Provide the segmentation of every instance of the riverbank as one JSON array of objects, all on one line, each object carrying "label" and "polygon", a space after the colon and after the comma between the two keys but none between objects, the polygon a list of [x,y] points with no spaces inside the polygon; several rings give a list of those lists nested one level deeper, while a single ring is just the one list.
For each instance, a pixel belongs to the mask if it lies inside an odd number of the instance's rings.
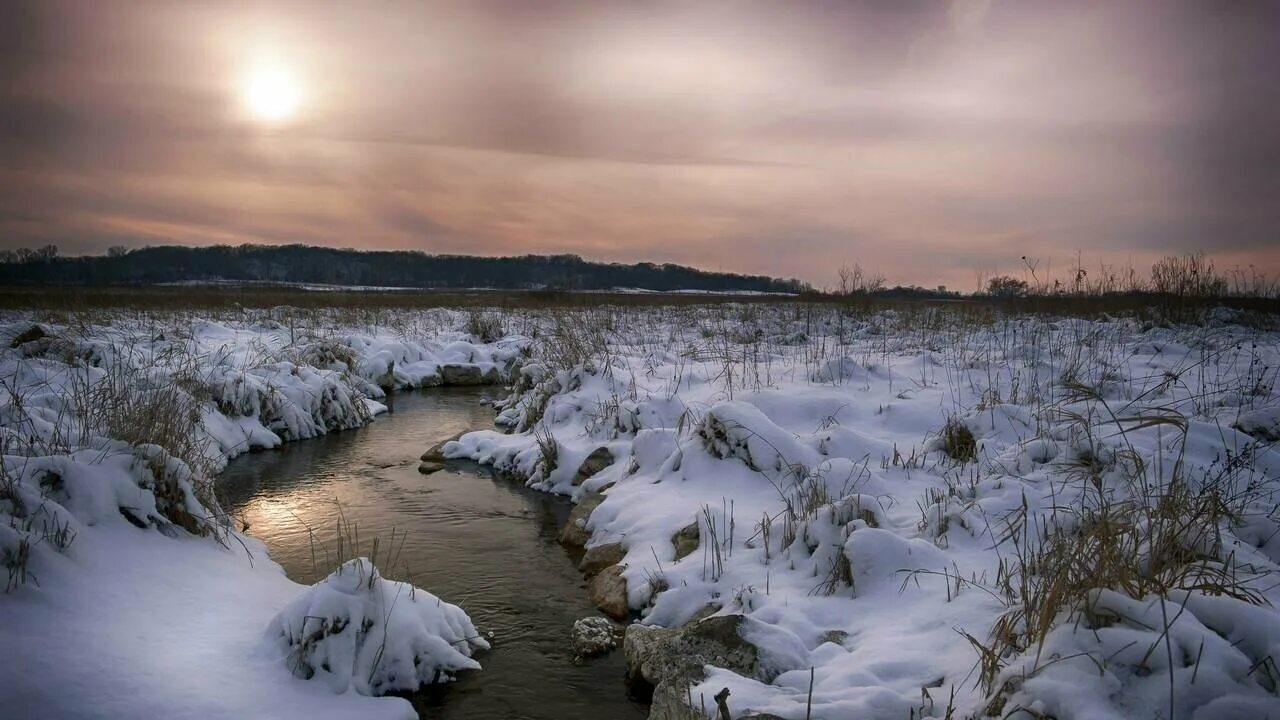
[{"label": "riverbank", "polygon": [[[1275,677],[1257,672],[1276,656],[1280,626],[1275,579],[1279,567],[1280,433],[1280,339],[1264,319],[1213,310],[1193,326],[1140,318],[1010,317],[978,322],[952,313],[811,313],[744,307],[738,311],[655,318],[623,313],[560,327],[554,346],[575,351],[525,364],[498,417],[513,433],[478,431],[443,446],[443,455],[486,463],[539,489],[571,496],[578,504],[562,539],[587,549],[591,596],[605,613],[642,623],[628,628],[629,666],[650,685],[670,718],[713,711],[724,689],[732,716],[874,718],[1037,715],[1059,719],[1280,716]],[[640,637],[647,628],[677,627],[706,616],[688,635]],[[707,621],[719,629],[715,643],[698,637]]]},{"label": "riverbank", "polygon": [[[410,682],[416,665],[426,683],[476,664],[465,656],[485,644],[461,611],[419,590],[381,580],[366,566],[347,566],[345,576],[312,589],[290,581],[259,541],[241,532],[215,499],[214,478],[230,459],[246,452],[362,426],[384,410],[380,385],[400,389],[454,382],[471,383],[499,381],[524,344],[518,339],[485,343],[449,327],[465,321],[448,313],[418,319],[441,323],[414,341],[392,328],[325,326],[299,331],[262,312],[220,322],[183,316],[111,318],[106,324],[59,325],[10,316],[0,328],[4,459],[0,497],[0,546],[9,581],[0,601],[0,637],[10,664],[0,680],[6,715],[17,718],[215,717],[410,718],[417,714],[406,699],[371,695]],[[364,659],[362,635],[346,648],[334,646],[351,620],[393,623],[403,645]],[[306,615],[333,619],[314,641]],[[372,670],[342,677],[334,666],[344,661]],[[384,610],[365,616],[354,601]],[[409,676],[394,676],[402,661],[411,663]],[[355,687],[335,695],[335,680]]]},{"label": "riverbank", "polygon": [[492,426],[493,409],[480,401],[503,394],[498,388],[436,388],[396,394],[392,412],[363,428],[286,446],[277,451],[244,456],[232,461],[219,477],[225,508],[250,525],[248,533],[263,539],[272,557],[295,580],[307,584],[326,574],[323,552],[316,562],[311,547],[336,547],[338,519],[358,528],[362,543],[396,537],[394,573],[463,607],[493,649],[474,655],[484,669],[408,697],[422,716],[444,720],[485,720],[508,717],[548,720],[599,718],[645,718],[646,708],[627,699],[621,653],[578,663],[570,644],[569,630],[576,619],[596,613],[584,591],[574,558],[556,540],[572,506],[565,497],[531,490],[467,461],[454,462],[426,476],[416,469],[423,448],[463,431]]}]

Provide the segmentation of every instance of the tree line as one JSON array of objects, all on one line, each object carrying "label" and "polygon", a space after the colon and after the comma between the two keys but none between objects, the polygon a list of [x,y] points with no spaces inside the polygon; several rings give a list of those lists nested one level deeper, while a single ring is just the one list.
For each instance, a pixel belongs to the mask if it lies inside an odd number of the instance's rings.
[{"label": "tree line", "polygon": [[131,285],[212,281],[321,284],[435,289],[482,288],[576,290],[605,290],[615,288],[639,288],[656,291],[689,290],[732,292],[803,292],[809,287],[799,280],[709,271],[673,264],[638,263],[630,264],[592,262],[573,254],[494,257],[431,254],[415,251],[366,251],[295,245],[270,246],[249,244],[237,246],[186,247],[156,246],[130,250],[117,246],[101,256],[59,256],[56,246],[0,252],[0,284]]}]

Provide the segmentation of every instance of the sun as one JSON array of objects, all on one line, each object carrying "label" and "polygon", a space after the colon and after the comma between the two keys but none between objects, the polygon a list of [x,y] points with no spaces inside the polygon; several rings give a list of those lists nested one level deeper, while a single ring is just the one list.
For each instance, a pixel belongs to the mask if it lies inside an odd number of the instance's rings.
[{"label": "sun", "polygon": [[246,110],[253,119],[269,123],[280,123],[295,117],[299,110],[302,100],[302,91],[297,78],[284,67],[259,67],[249,72],[243,81],[242,98]]}]

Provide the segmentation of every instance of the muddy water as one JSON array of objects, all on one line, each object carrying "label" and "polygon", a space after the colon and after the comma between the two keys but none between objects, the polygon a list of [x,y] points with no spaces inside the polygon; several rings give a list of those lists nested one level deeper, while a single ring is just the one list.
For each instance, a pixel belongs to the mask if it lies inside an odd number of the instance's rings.
[{"label": "muddy water", "polygon": [[563,720],[575,718],[644,718],[647,709],[626,696],[620,652],[575,665],[567,634],[574,619],[597,613],[587,601],[584,583],[570,555],[555,539],[570,510],[569,502],[495,477],[474,464],[459,463],[427,477],[417,472],[418,456],[429,446],[462,430],[491,427],[492,410],[478,403],[484,392],[473,389],[438,389],[396,396],[394,412],[361,429],[285,445],[280,450],[246,455],[233,461],[218,479],[226,506],[250,523],[249,533],[265,541],[274,560],[298,583],[313,583],[329,572],[322,546],[336,547],[338,513],[357,527],[362,547],[379,537],[383,557],[394,527],[398,539],[407,532],[390,577],[408,579],[466,610],[483,633],[493,632],[492,650],[476,655],[484,670],[461,676],[455,683],[410,698],[424,718],[530,718]]}]

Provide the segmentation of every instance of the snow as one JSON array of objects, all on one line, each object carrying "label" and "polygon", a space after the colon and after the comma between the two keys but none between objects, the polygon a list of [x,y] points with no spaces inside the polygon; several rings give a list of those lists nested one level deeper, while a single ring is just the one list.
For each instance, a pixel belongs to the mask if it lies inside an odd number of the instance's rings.
[{"label": "snow", "polygon": [[339,694],[293,677],[285,663],[270,653],[262,635],[276,609],[284,607],[302,590],[266,557],[265,548],[252,538],[242,538],[254,559],[202,539],[162,537],[120,521],[98,526],[78,536],[68,555],[42,563],[38,587],[25,587],[1,597],[0,636],[8,662],[1,683],[7,718],[83,718],[172,717],[207,718],[330,717],[413,718],[412,708],[402,699],[368,697],[354,693]]},{"label": "snow", "polygon": [[[1276,586],[1280,452],[1273,448],[1280,335],[1241,323],[1242,316],[1212,312],[1198,325],[1029,317],[959,322],[946,315],[809,313],[779,307],[731,305],[661,311],[615,310],[594,319],[615,329],[594,355],[571,364],[526,363],[510,397],[497,403],[500,423],[518,432],[473,432],[443,447],[445,455],[487,462],[538,489],[580,498],[601,491],[605,497],[586,521],[590,547],[621,542],[629,605],[644,623],[675,627],[705,608],[748,616],[748,638],[760,645],[768,670],[751,679],[717,668],[688,693],[696,705],[728,686],[733,714],[770,713],[787,718],[882,718],[1004,715],[1020,707],[1058,718],[1137,717],[1280,717],[1273,660],[1280,631]],[[1026,560],[1055,547],[1069,547],[1103,507],[1126,512],[1142,527],[1123,536],[1136,573],[1153,561],[1157,499],[1175,487],[1189,488],[1186,498],[1220,498],[1231,510],[1216,515],[1190,500],[1173,537],[1200,560],[1127,581],[1132,588],[1170,584],[1165,600],[1123,585],[1094,588],[1054,617],[1043,643],[1020,618],[1022,583],[1046,582]],[[976,457],[968,463],[951,457],[943,427],[949,417],[973,434]],[[579,485],[572,483],[580,459],[604,445],[618,461]],[[696,521],[702,541],[697,551],[676,561],[672,536]],[[997,674],[983,682],[977,652],[966,635],[997,650]],[[1019,634],[1004,646],[992,632],[1005,617]],[[1213,595],[1219,568],[1235,585],[1231,595]],[[1259,641],[1244,639],[1245,626],[1257,629]]]},{"label": "snow", "polygon": [[[698,306],[515,311],[501,317],[516,334],[489,344],[465,334],[466,314],[449,311],[378,311],[360,321],[338,311],[247,311],[216,318],[126,316],[46,326],[48,337],[0,352],[0,415],[6,483],[0,489],[0,545],[6,565],[29,573],[0,598],[0,643],[21,666],[0,676],[0,691],[18,716],[412,717],[407,702],[375,695],[472,668],[483,641],[460,608],[393,581],[359,558],[311,589],[289,582],[256,541],[231,531],[212,501],[209,478],[235,454],[364,424],[383,409],[381,388],[437,385],[455,368],[512,381],[509,396],[494,403],[500,430],[472,432],[442,446],[443,455],[488,463],[536,489],[600,503],[584,522],[591,547],[620,543],[627,602],[639,623],[674,627],[705,613],[742,614],[744,638],[759,647],[760,672],[749,678],[715,666],[687,692],[696,704],[727,687],[732,713],[835,719],[1048,715],[1059,719],[1279,717],[1280,598],[1280,454],[1274,446],[1280,414],[1280,339],[1273,318],[1214,310],[1189,325],[1141,318],[972,317],[965,308],[859,314],[831,306],[720,303]],[[84,409],[85,390],[120,384],[131,399],[162,398],[170,386],[195,417],[185,442],[144,442]],[[31,326],[29,316],[0,320],[3,345]],[[673,538],[693,525],[698,549],[677,559]],[[582,462],[602,447],[614,462],[581,474]],[[960,452],[954,434],[972,435],[972,446]]]},{"label": "snow", "polygon": [[420,685],[440,682],[460,670],[479,670],[481,665],[470,657],[471,650],[490,648],[463,610],[409,584],[386,580],[366,557],[347,561],[324,580],[307,589],[274,618],[267,630],[268,641],[273,641],[296,676],[309,680],[317,678],[339,695],[353,689],[364,695],[380,695],[394,691],[415,691]]},{"label": "snow", "polygon": [[416,317],[413,329],[325,322],[301,332],[272,318],[274,311],[254,311],[232,319],[114,316],[104,323],[44,324],[33,332],[30,318],[20,314],[0,318],[0,470],[0,559],[7,572],[6,592],[0,596],[0,648],[8,660],[0,679],[5,718],[189,717],[194,718],[415,718],[409,702],[381,694],[449,680],[457,671],[480,669],[471,652],[488,647],[463,610],[422,589],[383,578],[367,559],[354,559],[310,589],[290,581],[257,540],[237,532],[214,498],[212,476],[237,454],[362,425],[386,410],[377,381],[391,358],[414,370],[387,383],[402,388],[442,381],[437,368],[450,365],[502,376],[526,342],[516,337],[485,344],[452,329],[463,324],[462,314],[444,312]]},{"label": "snow", "polygon": [[[0,356],[0,376],[13,379],[0,392],[6,412],[18,411],[23,415],[5,419],[4,428],[26,426],[17,440],[43,440],[50,450],[65,447],[62,436],[86,432],[76,425],[75,389],[86,386],[138,391],[143,387],[180,386],[202,416],[197,431],[209,442],[215,470],[240,453],[361,426],[382,409],[383,386],[406,389],[442,384],[441,368],[450,366],[502,378],[528,342],[515,337],[485,345],[452,328],[463,325],[460,312],[415,318],[414,327],[348,327],[319,317],[311,330],[284,324],[265,313],[246,312],[237,322],[184,317],[158,324],[154,319],[118,319],[109,323],[80,328],[46,325],[46,342],[26,344]],[[6,344],[33,324],[20,316],[0,324],[0,340]]]}]

